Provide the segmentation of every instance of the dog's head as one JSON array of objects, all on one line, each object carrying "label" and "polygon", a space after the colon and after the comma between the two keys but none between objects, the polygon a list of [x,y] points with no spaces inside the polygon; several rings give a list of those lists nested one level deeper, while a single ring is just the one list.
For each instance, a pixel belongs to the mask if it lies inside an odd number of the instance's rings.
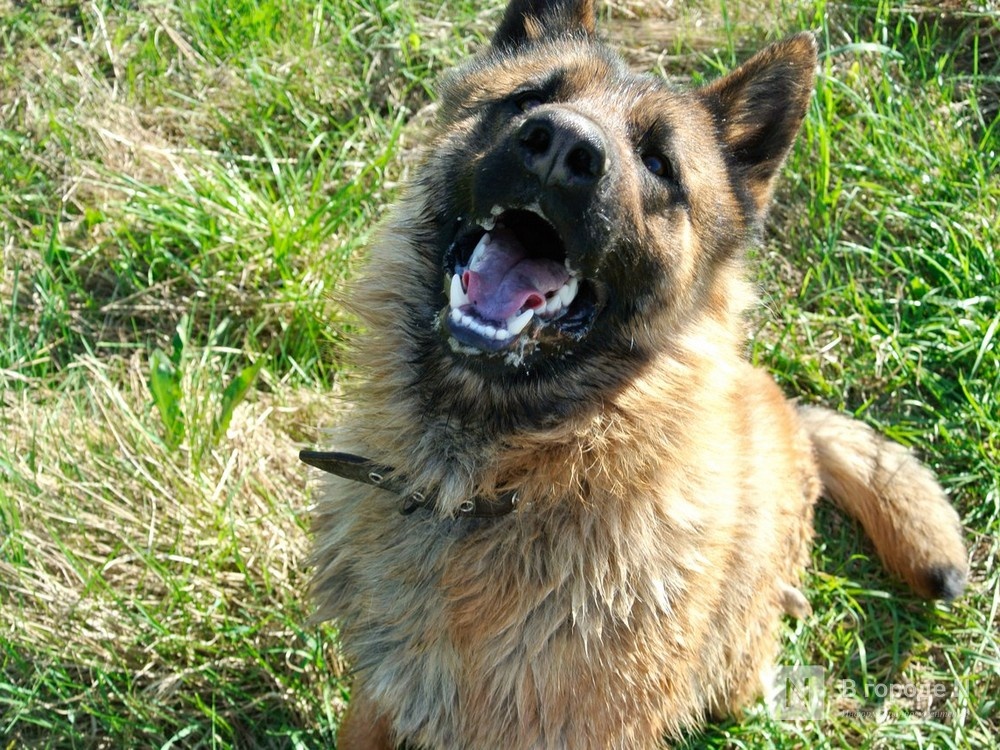
[{"label": "dog's head", "polygon": [[[423,388],[459,408],[462,392],[470,403],[489,398],[490,388],[502,387],[501,405],[511,413],[563,411],[582,397],[582,383],[606,389],[670,344],[671,331],[702,315],[729,316],[728,290],[713,288],[720,273],[729,273],[765,215],[775,176],[794,141],[811,94],[816,55],[813,37],[804,33],[767,48],[731,74],[703,88],[680,92],[655,76],[636,73],[596,38],[593,3],[588,0],[512,0],[488,48],[446,78],[441,91],[438,131],[410,193],[421,203],[407,218],[420,224],[406,228],[419,257],[413,264],[411,312],[405,327],[416,342],[412,365]],[[573,392],[560,385],[569,379],[578,384]]]}]

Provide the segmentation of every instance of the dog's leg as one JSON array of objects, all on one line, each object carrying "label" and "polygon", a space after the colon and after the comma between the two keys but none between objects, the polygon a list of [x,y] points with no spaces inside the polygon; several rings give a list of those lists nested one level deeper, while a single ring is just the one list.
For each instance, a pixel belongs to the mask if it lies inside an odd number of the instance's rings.
[{"label": "dog's leg", "polygon": [[886,566],[909,583],[918,593],[927,598],[953,599],[963,591],[967,575],[966,555],[959,519],[930,470],[902,446],[882,437],[861,422],[826,409],[799,406],[799,416],[814,445],[824,488],[836,504],[860,521]]},{"label": "dog's leg", "polygon": [[779,595],[783,611],[787,614],[797,619],[803,619],[811,615],[812,611],[811,606],[808,601],[799,589],[785,582],[779,581]]},{"label": "dog's leg", "polygon": [[392,750],[396,747],[388,716],[372,701],[368,697],[360,686],[355,685],[352,691],[352,696],[337,735],[337,750]]}]

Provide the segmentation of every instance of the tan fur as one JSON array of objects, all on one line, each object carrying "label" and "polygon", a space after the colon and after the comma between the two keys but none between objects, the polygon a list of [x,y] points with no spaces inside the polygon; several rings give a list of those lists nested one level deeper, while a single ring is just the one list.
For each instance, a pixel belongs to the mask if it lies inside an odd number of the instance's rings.
[{"label": "tan fur", "polygon": [[388,716],[379,712],[377,706],[366,700],[366,693],[356,684],[353,697],[341,722],[341,728],[338,734],[338,747],[342,749],[367,750],[378,750],[395,746],[391,725]]},{"label": "tan fur", "polygon": [[958,515],[948,503],[932,472],[903,447],[879,436],[867,425],[830,411],[813,407],[801,407],[798,413],[814,444],[820,463],[822,483],[831,498],[846,512],[860,521],[886,567],[904,580],[923,596],[933,598],[941,595],[937,569],[946,561],[955,568],[956,581],[966,576],[965,552]]},{"label": "tan fur", "polygon": [[[708,718],[736,713],[759,696],[778,652],[782,613],[808,617],[809,604],[799,589],[812,535],[813,506],[823,486],[865,526],[887,564],[927,596],[954,595],[966,568],[957,519],[928,471],[900,448],[846,417],[789,403],[768,375],[745,363],[743,311],[752,301],[739,253],[764,214],[775,176],[804,113],[816,51],[807,37],[795,37],[695,95],[670,92],[622,71],[593,40],[591,3],[514,0],[490,50],[446,81],[440,126],[420,175],[386,222],[348,299],[366,326],[353,357],[362,377],[353,388],[355,407],[333,437],[334,445],[394,467],[412,489],[437,493],[436,511],[399,515],[397,495],[356,483],[327,477],[317,507],[314,592],[318,619],[338,619],[342,646],[358,675],[338,739],[341,750],[394,747],[623,749],[649,748]],[[439,314],[449,279],[436,238],[448,222],[435,217],[457,188],[487,171],[513,113],[481,131],[495,101],[554,67],[565,71],[563,90],[548,108],[588,119],[605,138],[616,189],[595,199],[621,231],[578,262],[613,291],[590,332],[550,354],[540,343],[517,360],[464,353],[450,345]],[[643,173],[633,143],[668,119],[671,155],[682,175],[686,205]],[[517,512],[495,519],[455,518],[463,500],[517,489]],[[767,90],[788,106],[761,129],[753,119]]]}]

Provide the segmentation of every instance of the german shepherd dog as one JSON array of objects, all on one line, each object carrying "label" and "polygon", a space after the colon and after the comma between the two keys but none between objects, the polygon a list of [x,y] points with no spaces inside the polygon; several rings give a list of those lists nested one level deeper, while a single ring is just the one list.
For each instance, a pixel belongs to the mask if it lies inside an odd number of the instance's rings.
[{"label": "german shepherd dog", "polygon": [[817,55],[812,35],[800,34],[768,47],[733,72],[699,89],[679,91],[652,75],[634,73],[596,37],[593,0],[512,0],[489,45],[443,81],[436,127],[412,182],[379,231],[364,271],[346,296],[365,326],[352,355],[361,376],[334,446],[351,454],[303,452],[304,460],[338,474],[322,486],[316,514],[313,593],[321,620],[337,619],[342,647],[356,671],[349,705],[339,731],[339,748],[515,749],[649,748],[708,718],[732,714],[761,696],[778,652],[781,617],[809,612],[799,579],[809,556],[814,502],[822,491],[862,524],[886,566],[925,597],[951,599],[965,586],[967,563],[959,520],[930,471],[905,450],[849,417],[788,401],[768,375],[745,362],[745,309],[754,302],[743,253],[761,229],[777,176],[811,100]]}]

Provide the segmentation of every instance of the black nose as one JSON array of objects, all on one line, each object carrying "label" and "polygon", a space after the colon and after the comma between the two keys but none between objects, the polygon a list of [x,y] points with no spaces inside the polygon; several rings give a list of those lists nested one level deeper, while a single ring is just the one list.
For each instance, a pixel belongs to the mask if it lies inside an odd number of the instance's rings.
[{"label": "black nose", "polygon": [[591,188],[606,171],[607,149],[604,135],[593,122],[578,114],[566,111],[550,111],[531,116],[521,125],[517,136],[521,158],[526,169],[538,177],[543,185],[570,188]]}]

